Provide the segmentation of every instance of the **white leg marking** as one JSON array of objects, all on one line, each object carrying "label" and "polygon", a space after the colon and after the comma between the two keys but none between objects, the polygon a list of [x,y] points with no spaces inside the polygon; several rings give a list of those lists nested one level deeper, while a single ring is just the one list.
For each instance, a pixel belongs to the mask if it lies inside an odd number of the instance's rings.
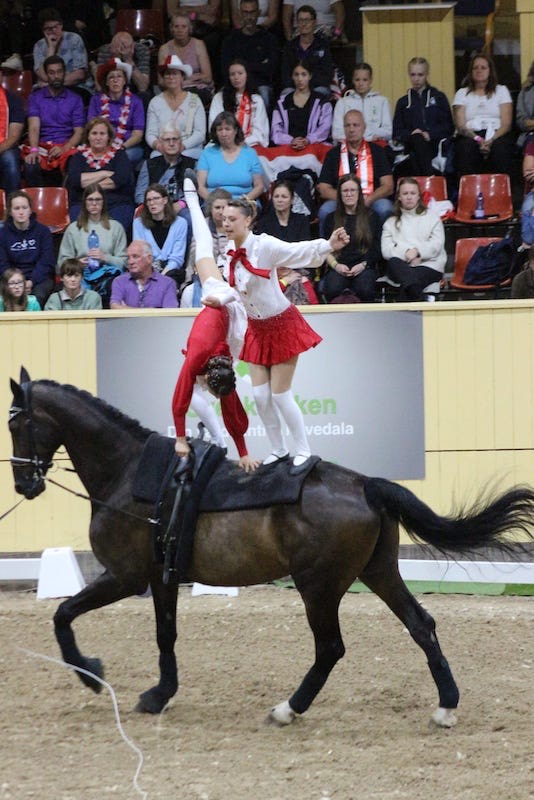
[{"label": "white leg marking", "polygon": [[435,724],[441,727],[449,728],[454,727],[457,723],[457,718],[454,709],[450,709],[439,707],[432,716],[432,719]]},{"label": "white leg marking", "polygon": [[288,725],[292,723],[298,715],[296,713],[290,706],[288,701],[285,701],[272,708],[270,715],[270,719],[280,725]]}]

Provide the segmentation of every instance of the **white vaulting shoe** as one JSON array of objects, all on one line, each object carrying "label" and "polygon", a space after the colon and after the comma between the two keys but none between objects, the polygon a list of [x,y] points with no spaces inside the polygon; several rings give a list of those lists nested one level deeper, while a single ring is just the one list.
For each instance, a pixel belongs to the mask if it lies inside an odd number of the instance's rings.
[{"label": "white vaulting shoe", "polygon": [[262,462],[263,465],[269,465],[288,458],[289,454],[287,451],[281,454],[274,452],[265,458]]},{"label": "white vaulting shoe", "polygon": [[298,467],[302,466],[303,465],[307,462],[310,457],[311,454],[298,454],[294,457],[293,462],[293,466]]},{"label": "white vaulting shoe", "polygon": [[193,193],[197,194],[198,186],[198,181],[197,176],[194,170],[190,168],[186,168],[184,172],[183,189],[185,193]]}]

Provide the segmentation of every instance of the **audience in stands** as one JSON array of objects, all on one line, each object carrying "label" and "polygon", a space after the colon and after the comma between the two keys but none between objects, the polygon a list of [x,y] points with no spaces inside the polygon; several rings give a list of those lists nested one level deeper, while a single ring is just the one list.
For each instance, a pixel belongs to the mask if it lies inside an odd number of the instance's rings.
[{"label": "audience in stands", "polygon": [[[317,26],[318,30],[333,40],[344,39],[345,7],[343,0],[309,0],[308,5],[313,8],[316,14]],[[291,39],[295,32],[295,7],[297,15],[300,7],[300,0],[282,0],[283,4],[282,9],[282,17],[284,34],[287,40]]]},{"label": "audience in stands", "polygon": [[190,78],[192,74],[192,68],[187,64],[183,64],[179,57],[171,54],[158,68],[159,73],[163,79],[163,91],[151,100],[148,106],[145,136],[146,142],[153,150],[162,151],[159,135],[160,131],[166,123],[172,122],[181,130],[183,148],[182,153],[196,160],[199,156],[206,136],[206,114],[201,100],[198,95],[183,89],[183,82],[185,78]]},{"label": "audience in stands", "polygon": [[54,287],[55,261],[52,235],[47,226],[40,223],[32,209],[31,198],[23,191],[16,191],[7,196],[5,223],[0,232],[0,276],[9,268],[18,268],[24,275],[27,293],[35,296],[42,308]]},{"label": "audience in stands", "polygon": [[456,168],[459,175],[478,173],[511,173],[513,146],[514,144],[511,129],[513,119],[512,100],[510,93],[506,86],[498,84],[496,71],[492,60],[485,55],[477,55],[472,58],[463,87],[456,92],[453,102],[454,115],[457,132],[456,145]]},{"label": "audience in stands", "polygon": [[153,254],[149,243],[144,240],[133,240],[127,249],[128,263],[128,272],[115,278],[112,284],[110,305],[110,309],[135,308],[174,308],[178,307],[176,284],[170,277],[163,275],[153,268]]},{"label": "audience in stands", "polygon": [[392,135],[392,120],[389,100],[372,89],[373,77],[372,66],[362,61],[355,66],[352,75],[352,82],[353,88],[348,90],[335,104],[334,109],[332,127],[332,138],[335,143],[344,139],[343,119],[348,110],[357,110],[362,113],[366,124],[365,137],[366,141],[372,141],[383,145],[390,142]]},{"label": "audience in stands", "polygon": [[173,38],[161,46],[158,53],[158,65],[164,64],[167,57],[174,54],[180,59],[182,63],[190,66],[192,70],[191,76],[183,81],[183,89],[198,94],[207,109],[214,93],[214,86],[210,59],[204,42],[192,36],[193,23],[188,14],[182,11],[174,14],[170,20],[170,28]]},{"label": "audience in stands", "polygon": [[223,188],[230,192],[233,198],[245,195],[249,200],[257,200],[264,191],[261,165],[256,152],[245,144],[243,132],[233,113],[224,110],[214,120],[210,129],[210,145],[206,146],[202,152],[197,164],[198,192],[201,198],[205,200],[214,189]]},{"label": "audience in stands", "polygon": [[224,40],[222,51],[222,74],[227,76],[229,66],[236,58],[247,64],[247,70],[253,83],[262,97],[268,113],[271,109],[273,94],[273,85],[276,79],[279,60],[279,42],[275,35],[265,28],[258,26],[259,7],[258,0],[240,0],[240,13],[242,21],[241,29],[234,29]]},{"label": "audience in stands", "polygon": [[91,91],[93,87],[93,82],[89,73],[87,52],[82,38],[78,33],[63,31],[63,21],[62,16],[56,8],[44,8],[39,15],[39,22],[44,36],[36,42],[33,49],[33,68],[40,86],[47,86],[47,77],[43,65],[46,58],[53,55],[60,55],[65,64],[65,77],[64,82],[66,87],[81,87]]},{"label": "audience in stands", "polygon": [[416,301],[425,299],[424,289],[442,279],[447,259],[445,248],[445,234],[443,224],[438,215],[428,209],[423,201],[420,188],[416,178],[404,177],[398,181],[393,215],[386,220],[383,226],[381,240],[382,257],[387,260],[387,274],[389,278],[400,285],[398,301]]},{"label": "audience in stands", "polygon": [[61,264],[59,273],[63,287],[58,291],[51,294],[45,305],[45,311],[102,310],[102,299],[97,292],[84,287],[82,281],[85,267],[82,261],[76,258],[67,258]]},{"label": "audience in stands", "polygon": [[[144,41],[135,42],[131,34],[125,31],[115,33],[110,43],[102,45],[98,50],[97,57],[97,65],[105,64],[113,58],[119,59],[131,67],[131,72],[129,83],[131,89],[138,94],[146,96],[150,86],[150,48]],[[98,77],[95,72],[95,77],[98,91],[104,90],[98,81]]]},{"label": "audience in stands", "polygon": [[35,296],[28,292],[25,276],[21,269],[8,267],[2,274],[0,280],[0,312],[11,312],[40,311],[41,307]]},{"label": "audience in stands", "polygon": [[78,93],[65,87],[65,63],[59,55],[47,57],[43,63],[43,68],[47,81],[47,86],[32,91],[28,99],[28,143],[22,149],[24,176],[28,186],[61,185],[64,179],[66,163],[81,140],[86,117],[82,99]]},{"label": "audience in stands", "polygon": [[223,87],[214,97],[210,105],[208,121],[210,126],[219,113],[226,111],[232,112],[236,116],[245,136],[245,142],[249,146],[259,145],[265,147],[269,144],[269,122],[262,96],[256,93],[244,61],[235,58],[229,65],[228,74]]},{"label": "audience in stands", "polygon": [[329,41],[324,34],[316,30],[316,10],[310,5],[303,5],[298,8],[296,17],[297,23],[297,35],[286,43],[282,52],[281,75],[282,88],[293,88],[293,71],[296,65],[305,61],[312,72],[311,88],[330,98],[332,81],[334,76],[334,64],[330,50]]},{"label": "audience in stands", "polygon": [[376,294],[377,265],[380,257],[380,222],[375,212],[366,207],[359,179],[353,173],[340,178],[337,188],[337,198],[336,209],[325,219],[325,237],[330,237],[335,229],[343,226],[351,241],[341,250],[334,254],[328,255],[326,261],[328,268],[323,283],[322,290],[327,302],[337,303],[344,294],[349,294],[355,301],[374,302]]},{"label": "audience in stands", "polygon": [[521,147],[524,146],[528,136],[534,131],[534,60],[530,66],[525,82],[522,87],[517,98],[516,111],[516,123],[521,133],[516,143]]},{"label": "audience in stands", "polygon": [[185,259],[188,235],[188,227],[186,222],[182,217],[177,216],[166,187],[153,182],[147,189],[145,193],[143,207],[139,215],[134,219],[132,235],[134,240],[143,240],[148,242],[151,248],[153,257],[153,267],[162,274],[173,278],[178,288],[184,283],[185,275]]},{"label": "audience in stands", "polygon": [[20,152],[18,146],[23,132],[25,121],[25,115],[22,103],[18,95],[0,86],[0,175],[1,185],[5,192],[12,192],[20,187]]},{"label": "audience in stands", "polygon": [[311,89],[312,74],[306,62],[300,62],[295,65],[292,75],[294,90],[288,93],[279,99],[273,112],[271,130],[271,140],[276,145],[289,145],[296,151],[304,150],[308,145],[326,141],[330,136],[332,124],[332,106],[322,95]]},{"label": "audience in stands", "polygon": [[318,193],[324,202],[319,209],[320,235],[324,236],[324,223],[327,215],[335,210],[337,198],[337,187],[340,174],[356,174],[360,181],[365,205],[372,208],[382,223],[392,212],[392,203],[390,198],[394,190],[391,166],[383,148],[372,142],[365,142],[365,121],[361,111],[350,111],[345,114],[344,121],[345,140],[332,148],[326,155],[317,186]]},{"label": "audience in stands", "polygon": [[103,91],[97,93],[92,96],[88,107],[87,118],[101,117],[109,120],[115,132],[114,144],[119,147],[123,147],[133,167],[140,163],[143,157],[143,144],[145,124],[145,114],[142,100],[129,89],[128,85],[131,81],[132,69],[131,65],[114,57],[97,68],[97,80]]},{"label": "audience in stands", "polygon": [[114,144],[115,132],[109,120],[97,116],[86,124],[82,138],[82,144],[68,161],[66,181],[69,197],[69,212],[71,220],[77,220],[81,208],[84,189],[95,182],[99,183],[106,194],[107,205],[110,216],[122,224],[127,233],[130,229],[134,211],[134,183],[132,166],[124,150]]},{"label": "audience in stands", "polygon": [[429,63],[425,58],[415,57],[408,62],[408,74],[411,86],[407,93],[397,101],[393,119],[393,139],[403,145],[405,154],[409,155],[409,159],[403,163],[402,172],[408,170],[408,174],[425,176],[433,174],[432,159],[436,156],[440,140],[452,136],[454,128],[450,106],[445,94],[428,83]]},{"label": "audience in stands", "polygon": [[[276,180],[272,186],[271,199],[268,210],[255,225],[254,232],[258,234],[265,233],[287,242],[297,242],[311,239],[309,217],[304,214],[297,213],[292,210],[294,191],[292,184],[284,180]],[[277,270],[280,285],[288,300],[295,304],[317,304],[318,300],[311,280],[306,271],[282,267]]]},{"label": "audience in stands", "polygon": [[[81,205],[77,219],[68,226],[64,233],[60,244],[57,263],[61,264],[68,259],[79,259],[89,272],[97,267],[94,261],[98,261],[98,266],[109,265],[122,269],[126,268],[126,253],[127,241],[125,229],[120,222],[110,218],[107,207],[106,194],[100,183],[93,183],[86,186],[83,192]],[[88,238],[93,230],[98,237],[99,243],[97,248],[89,248]]]},{"label": "audience in stands", "polygon": [[[258,26],[268,29],[281,29],[280,6],[280,0],[258,0],[259,14],[257,22]],[[243,23],[243,19],[241,15],[240,4],[239,0],[231,0],[230,5],[231,21],[234,28],[238,29],[242,28]]]}]

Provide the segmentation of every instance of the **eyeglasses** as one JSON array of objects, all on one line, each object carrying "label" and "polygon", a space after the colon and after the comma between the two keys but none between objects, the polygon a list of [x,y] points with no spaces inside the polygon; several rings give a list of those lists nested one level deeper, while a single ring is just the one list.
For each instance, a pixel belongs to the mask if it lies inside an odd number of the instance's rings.
[{"label": "eyeglasses", "polygon": [[43,32],[46,33],[51,32],[60,27],[62,23],[50,23],[50,24],[46,26],[43,28]]},{"label": "eyeglasses", "polygon": [[12,288],[22,286],[26,285],[25,284],[25,282],[21,280],[17,280],[19,281],[8,281],[8,287]]},{"label": "eyeglasses", "polygon": [[145,202],[149,203],[161,201],[166,201],[167,198],[162,196],[156,195],[158,196],[147,197]]},{"label": "eyeglasses", "polygon": [[308,17],[304,18],[300,17],[297,17],[297,24],[305,24],[310,23],[315,21],[313,17]]}]

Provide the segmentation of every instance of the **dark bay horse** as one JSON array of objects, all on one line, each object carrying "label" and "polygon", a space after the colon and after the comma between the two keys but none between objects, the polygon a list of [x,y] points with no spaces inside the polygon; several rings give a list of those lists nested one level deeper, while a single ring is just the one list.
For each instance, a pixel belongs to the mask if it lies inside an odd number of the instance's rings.
[{"label": "dark bay horse", "polygon": [[[287,724],[308,709],[345,651],[337,612],[342,597],[357,577],[381,598],[398,617],[425,654],[439,694],[439,706],[432,716],[437,725],[453,726],[460,693],[436,637],[434,620],[409,592],[398,571],[399,521],[412,539],[453,554],[466,554],[487,546],[505,546],[511,532],[524,531],[531,539],[534,520],[534,489],[518,486],[455,517],[439,517],[408,490],[384,479],[369,478],[328,462],[319,462],[306,479],[299,503],[245,511],[204,513],[199,518],[189,579],[209,584],[235,586],[263,583],[291,575],[302,597],[315,642],[315,661],[294,693],[271,710],[271,718],[280,724]],[[74,467],[93,502],[90,535],[92,550],[106,571],[75,596],[60,603],[54,618],[55,633],[64,661],[102,677],[103,669],[100,659],[83,656],[76,643],[71,624],[79,615],[151,588],[156,616],[160,682],[140,695],[137,710],[159,714],[179,688],[175,654],[177,582],[163,583],[161,565],[154,562],[147,506],[132,499],[132,483],[144,443],[151,432],[87,392],[46,380],[32,381],[23,368],[19,383],[11,381],[13,396],[9,425],[13,441],[15,490],[31,500],[45,490],[46,473],[59,446],[64,445]],[[98,693],[102,685],[84,673],[79,673],[82,682]]]}]

